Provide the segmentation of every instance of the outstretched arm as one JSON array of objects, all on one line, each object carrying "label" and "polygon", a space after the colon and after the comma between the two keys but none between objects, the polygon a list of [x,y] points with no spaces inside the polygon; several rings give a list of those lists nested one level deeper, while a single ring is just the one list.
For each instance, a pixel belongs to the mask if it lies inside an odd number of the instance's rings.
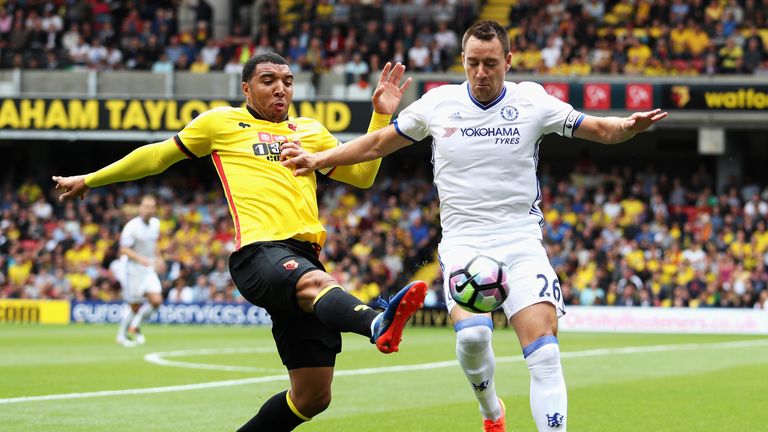
[{"label": "outstretched arm", "polygon": [[56,176],[52,177],[58,191],[62,192],[59,199],[65,200],[83,196],[89,188],[101,186],[113,183],[129,181],[160,173],[173,164],[187,157],[175,143],[172,138],[164,141],[143,146],[136,149],[121,159],[91,174],[66,177]]},{"label": "outstretched arm", "polygon": [[385,128],[362,136],[332,149],[317,153],[306,153],[296,146],[289,143],[282,148],[281,154],[282,164],[287,167],[293,169],[296,176],[309,174],[310,172],[329,167],[349,165],[379,159],[395,151],[412,143],[412,141],[398,134],[392,124]]},{"label": "outstretched arm", "polygon": [[614,144],[623,142],[631,138],[640,132],[644,131],[657,122],[667,117],[668,113],[657,109],[656,110],[645,112],[637,112],[626,118],[612,117],[607,117],[585,116],[579,127],[574,133],[574,137],[581,138],[605,144]]},{"label": "outstretched arm", "polygon": [[[371,133],[387,127],[402,98],[403,94],[411,84],[413,78],[408,78],[400,86],[406,67],[398,63],[393,66],[388,61],[383,69],[372,98],[374,110],[367,132]],[[329,165],[335,168],[328,174],[331,178],[362,188],[368,188],[372,186],[378,171],[381,161],[380,157],[372,159],[366,159],[354,164]]]}]

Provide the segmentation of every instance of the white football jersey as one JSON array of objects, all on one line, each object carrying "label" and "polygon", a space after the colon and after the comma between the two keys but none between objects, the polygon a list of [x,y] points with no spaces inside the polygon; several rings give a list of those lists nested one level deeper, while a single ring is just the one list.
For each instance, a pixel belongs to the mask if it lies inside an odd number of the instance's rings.
[{"label": "white football jersey", "polygon": [[[136,253],[151,260],[155,259],[155,252],[160,233],[160,224],[159,219],[154,217],[150,218],[148,223],[144,222],[141,217],[137,216],[129,221],[122,230],[120,238],[120,246],[133,249]],[[124,255],[124,260],[128,257]]]},{"label": "white football jersey", "polygon": [[398,133],[413,141],[419,141],[430,135],[433,139],[434,180],[439,194],[443,240],[453,237],[516,232],[520,230],[541,238],[542,213],[538,206],[541,196],[537,175],[539,143],[543,136],[552,132],[571,138],[585,116],[571,106],[548,94],[541,85],[532,82],[506,83],[499,97],[484,106],[470,94],[468,82],[456,85],[444,85],[431,90],[401,112],[394,125]]}]

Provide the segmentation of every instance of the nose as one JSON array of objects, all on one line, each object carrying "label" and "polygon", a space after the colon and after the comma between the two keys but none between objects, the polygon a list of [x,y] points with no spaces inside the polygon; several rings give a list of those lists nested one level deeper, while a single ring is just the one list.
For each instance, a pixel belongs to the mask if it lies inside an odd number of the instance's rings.
[{"label": "nose", "polygon": [[482,79],[487,77],[489,75],[482,64],[480,64],[477,69],[476,76],[478,79]]},{"label": "nose", "polygon": [[285,94],[285,85],[281,82],[277,82],[274,92],[275,97],[283,97]]}]

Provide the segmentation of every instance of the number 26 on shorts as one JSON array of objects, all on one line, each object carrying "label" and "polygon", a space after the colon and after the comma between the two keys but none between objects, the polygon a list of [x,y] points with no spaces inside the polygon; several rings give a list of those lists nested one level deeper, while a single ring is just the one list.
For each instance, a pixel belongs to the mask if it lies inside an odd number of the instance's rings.
[{"label": "number 26 on shorts", "polygon": [[539,294],[539,297],[553,297],[556,302],[560,302],[561,298],[561,293],[559,281],[557,278],[553,278],[551,285],[551,290],[549,290],[550,286],[549,280],[547,278],[544,274],[538,274],[537,279],[543,280],[543,286]]}]

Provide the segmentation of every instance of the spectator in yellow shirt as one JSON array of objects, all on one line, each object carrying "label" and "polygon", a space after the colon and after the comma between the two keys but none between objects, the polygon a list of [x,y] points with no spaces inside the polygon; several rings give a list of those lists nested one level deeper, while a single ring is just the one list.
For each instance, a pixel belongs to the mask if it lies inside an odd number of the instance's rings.
[{"label": "spectator in yellow shirt", "polygon": [[710,43],[710,39],[708,35],[701,27],[698,23],[691,23],[691,28],[687,38],[688,49],[692,57],[695,58],[699,58],[709,45]]},{"label": "spectator in yellow shirt", "polygon": [[623,23],[628,21],[632,15],[634,9],[634,5],[632,1],[628,0],[620,0],[613,8],[611,12],[615,17],[616,21],[619,23]]},{"label": "spectator in yellow shirt", "polygon": [[580,55],[576,55],[569,66],[570,75],[583,76],[590,75],[592,71],[591,65],[587,62],[585,60],[584,56]]},{"label": "spectator in yellow shirt", "polygon": [[42,190],[39,185],[29,178],[18,188],[18,195],[21,201],[27,203],[32,203],[36,201],[42,194]]},{"label": "spectator in yellow shirt", "polygon": [[688,42],[687,40],[689,33],[683,22],[678,22],[674,29],[670,33],[669,38],[671,49],[671,53],[674,58],[683,58],[686,54],[688,46]]},{"label": "spectator in yellow shirt", "polygon": [[571,72],[570,65],[566,62],[562,56],[557,59],[556,64],[552,67],[548,69],[548,73],[552,75],[563,76],[568,76]]},{"label": "spectator in yellow shirt", "polygon": [[193,73],[207,73],[210,69],[210,65],[204,62],[201,55],[199,53],[195,58],[194,62],[190,66],[189,71]]},{"label": "spectator in yellow shirt", "polygon": [[669,71],[664,65],[658,58],[651,58],[646,66],[643,70],[643,75],[652,77],[655,76],[662,76],[669,75]]},{"label": "spectator in yellow shirt", "polygon": [[642,74],[644,68],[637,56],[632,56],[634,57],[629,57],[627,62],[624,68],[624,75],[638,75]]},{"label": "spectator in yellow shirt", "polygon": [[31,273],[33,264],[31,259],[23,254],[19,253],[14,256],[12,261],[8,267],[8,278],[12,285],[22,286],[26,281]]},{"label": "spectator in yellow shirt", "polygon": [[652,54],[651,49],[646,45],[641,43],[638,39],[634,37],[629,37],[629,43],[630,47],[627,51],[627,55],[628,59],[637,58],[637,62],[641,68],[645,65]]},{"label": "spectator in yellow shirt", "polygon": [[541,51],[533,44],[529,44],[524,51],[522,57],[522,66],[525,71],[532,71],[537,70],[542,62]]},{"label": "spectator in yellow shirt", "polygon": [[723,73],[738,73],[741,67],[743,55],[743,51],[741,46],[737,45],[734,37],[729,37],[725,46],[719,50],[718,55],[720,61],[721,67],[720,71]]},{"label": "spectator in yellow shirt", "polygon": [[715,22],[720,21],[723,15],[724,10],[719,0],[710,0],[709,4],[705,10],[705,15],[707,19],[711,22]]}]

